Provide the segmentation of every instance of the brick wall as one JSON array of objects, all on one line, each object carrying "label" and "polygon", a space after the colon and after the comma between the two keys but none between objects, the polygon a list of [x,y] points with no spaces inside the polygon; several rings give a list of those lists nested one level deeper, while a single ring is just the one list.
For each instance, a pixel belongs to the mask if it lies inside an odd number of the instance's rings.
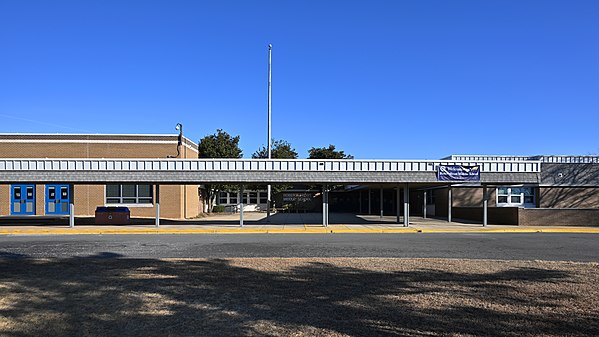
[{"label": "brick wall", "polygon": [[[164,158],[177,155],[177,135],[158,135],[154,136],[132,135],[0,135],[0,157],[7,158]],[[194,217],[202,212],[202,205],[200,201],[197,185],[160,185],[161,217],[172,218]],[[93,216],[97,206],[105,205],[105,185],[76,185],[74,193],[75,199],[75,215],[80,216]],[[0,215],[10,215],[10,185],[0,185]],[[39,183],[36,187],[36,214],[41,215],[45,214],[45,185]],[[180,158],[198,158],[197,146],[184,137],[184,145],[180,149]],[[155,217],[155,208],[152,203],[151,207],[142,206],[136,207],[130,207],[132,216],[141,217]]]},{"label": "brick wall", "polygon": [[522,226],[599,226],[599,209],[561,209],[532,208],[528,209],[519,209],[519,224]]},{"label": "brick wall", "polygon": [[599,208],[599,188],[595,187],[576,188],[574,187],[541,187],[539,195],[539,207],[544,208]]}]

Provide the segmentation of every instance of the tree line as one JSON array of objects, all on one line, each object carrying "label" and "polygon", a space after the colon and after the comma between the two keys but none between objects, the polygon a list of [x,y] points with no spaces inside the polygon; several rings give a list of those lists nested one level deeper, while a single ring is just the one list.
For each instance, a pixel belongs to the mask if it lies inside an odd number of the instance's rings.
[{"label": "tree line", "polygon": [[[198,148],[198,158],[242,158],[242,151],[239,145],[240,135],[234,137],[221,129],[217,129],[216,133],[206,136],[199,141]],[[337,150],[335,146],[331,144],[327,147],[313,147],[308,150],[308,159],[353,159],[354,157],[341,150]],[[271,158],[276,159],[298,159],[298,153],[289,142],[279,139],[273,139],[271,149]],[[252,158],[257,159],[263,159],[268,158],[268,149],[265,147],[261,147],[252,154]]]},{"label": "tree line", "polygon": [[[234,137],[221,129],[217,129],[215,133],[204,137],[198,142],[198,158],[242,158],[242,151],[239,146],[240,136],[238,135]],[[331,144],[327,147],[313,147],[308,150],[308,159],[353,159],[353,155],[347,154],[341,150],[337,150],[335,146]],[[281,139],[273,139],[271,149],[271,158],[276,159],[298,159],[298,153],[289,142]],[[205,185],[202,191],[204,199],[209,202],[209,210],[212,210],[212,203],[216,195],[221,191],[232,191],[237,189],[238,186],[218,184]],[[252,158],[257,159],[263,159],[268,158],[268,149],[264,146],[257,150],[252,154]],[[289,185],[273,185],[273,194],[289,188]],[[252,188],[258,188],[257,186]]]}]

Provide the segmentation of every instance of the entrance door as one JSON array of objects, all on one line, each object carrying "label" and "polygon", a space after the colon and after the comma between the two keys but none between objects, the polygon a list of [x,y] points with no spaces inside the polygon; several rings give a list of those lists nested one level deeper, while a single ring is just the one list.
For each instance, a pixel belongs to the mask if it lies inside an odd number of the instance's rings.
[{"label": "entrance door", "polygon": [[35,185],[11,185],[11,214],[18,215],[35,215]]},{"label": "entrance door", "polygon": [[69,214],[70,201],[69,194],[69,185],[46,185],[46,214],[58,214],[62,215]]}]

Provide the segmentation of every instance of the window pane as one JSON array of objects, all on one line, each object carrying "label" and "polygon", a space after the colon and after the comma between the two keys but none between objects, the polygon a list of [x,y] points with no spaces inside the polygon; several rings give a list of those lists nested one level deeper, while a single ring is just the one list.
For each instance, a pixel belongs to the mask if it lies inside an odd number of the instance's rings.
[{"label": "window pane", "polygon": [[48,198],[52,200],[54,200],[56,197],[56,191],[55,187],[48,187]]},{"label": "window pane", "polygon": [[122,188],[122,197],[136,197],[136,185],[123,185]]},{"label": "window pane", "polygon": [[109,184],[107,185],[106,186],[106,196],[109,197],[120,197],[120,185],[114,184]]},{"label": "window pane", "polygon": [[507,200],[507,196],[498,196],[498,203],[507,203],[508,199]]},{"label": "window pane", "polygon": [[532,188],[522,188],[522,192],[523,192],[525,196],[533,196],[534,194],[534,189]]},{"label": "window pane", "polygon": [[533,204],[534,202],[534,197],[532,196],[526,196],[524,197],[525,203],[529,204]]},{"label": "window pane", "polygon": [[521,196],[517,195],[517,196],[512,195],[511,198],[511,203],[517,204],[521,203]]},{"label": "window pane", "polygon": [[229,203],[232,204],[237,204],[238,200],[237,196],[237,192],[230,192],[229,197]]},{"label": "window pane", "polygon": [[138,185],[138,196],[141,197],[151,197],[152,195],[152,185]]},{"label": "window pane", "polygon": [[219,197],[218,203],[221,204],[227,204],[228,202],[227,197],[227,193],[225,192],[220,192]]},{"label": "window pane", "polygon": [[507,195],[508,193],[508,188],[504,187],[501,187],[497,189],[498,196],[499,195]]},{"label": "window pane", "polygon": [[63,187],[65,186],[61,187],[61,199],[65,200],[68,199],[68,187]]},{"label": "window pane", "polygon": [[262,192],[259,193],[259,199],[261,204],[266,204],[267,202],[267,192],[262,191]]},{"label": "window pane", "polygon": [[14,194],[13,198],[16,200],[20,200],[21,198],[21,187],[14,187]]},{"label": "window pane", "polygon": [[257,192],[250,192],[250,202],[251,204],[255,204],[259,203],[257,201]]},{"label": "window pane", "polygon": [[113,204],[120,203],[120,199],[114,198],[109,198],[108,200],[107,198],[107,203],[109,204]]},{"label": "window pane", "polygon": [[138,200],[140,201],[137,201],[141,204],[142,203],[146,203],[151,204],[152,202],[152,198],[139,198]]},{"label": "window pane", "polygon": [[520,195],[522,192],[522,188],[511,188],[511,194],[514,195]]},{"label": "window pane", "polygon": [[132,198],[123,198],[123,203],[128,204],[132,204],[136,203],[136,199]]},{"label": "window pane", "polygon": [[248,203],[248,193],[244,193],[243,196],[243,203],[246,204]]}]

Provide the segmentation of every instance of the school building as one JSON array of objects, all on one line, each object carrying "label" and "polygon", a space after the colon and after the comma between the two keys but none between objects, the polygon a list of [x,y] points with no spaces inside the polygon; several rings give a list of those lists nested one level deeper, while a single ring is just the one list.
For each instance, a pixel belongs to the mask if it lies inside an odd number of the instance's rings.
[{"label": "school building", "polygon": [[[479,220],[483,217],[483,201],[487,202],[489,223],[521,225],[599,225],[599,156],[462,156],[454,155],[440,160],[450,162],[486,163],[506,165],[511,162],[540,164],[540,169],[524,181],[510,178],[510,173],[495,173],[494,180],[486,184],[479,181],[455,181],[447,183],[434,177],[423,180],[401,180],[410,183],[406,194],[399,194],[399,186],[388,182],[377,184],[377,180],[364,178],[364,183],[348,183],[330,182],[334,187],[327,195],[327,207],[334,212],[346,212],[360,214],[403,215],[407,211],[399,206],[409,200],[409,214],[416,216]],[[28,181],[0,184],[0,216],[29,215],[69,215],[69,202],[72,193],[75,216],[93,216],[97,206],[128,206],[132,217],[153,217],[156,213],[156,184],[120,182],[86,184],[69,184],[59,181],[40,183]],[[198,159],[198,145],[186,138],[174,135],[43,134],[0,134],[0,158],[27,158],[48,159],[85,158]],[[161,206],[160,213],[163,218],[188,219],[207,211],[202,191],[202,181],[194,181],[194,185],[166,184],[160,187]],[[329,181],[314,181],[314,183],[293,184],[291,188],[274,196],[275,207],[280,211],[321,212],[323,193],[319,187]],[[266,191],[245,189],[242,195],[240,191],[221,192],[216,197],[215,203],[226,207],[227,211],[238,211],[241,203],[246,211],[264,211],[266,207]],[[310,163],[310,165],[340,165],[333,163]],[[381,167],[401,164],[380,162]],[[377,168],[379,163],[372,162],[372,166]]]}]

